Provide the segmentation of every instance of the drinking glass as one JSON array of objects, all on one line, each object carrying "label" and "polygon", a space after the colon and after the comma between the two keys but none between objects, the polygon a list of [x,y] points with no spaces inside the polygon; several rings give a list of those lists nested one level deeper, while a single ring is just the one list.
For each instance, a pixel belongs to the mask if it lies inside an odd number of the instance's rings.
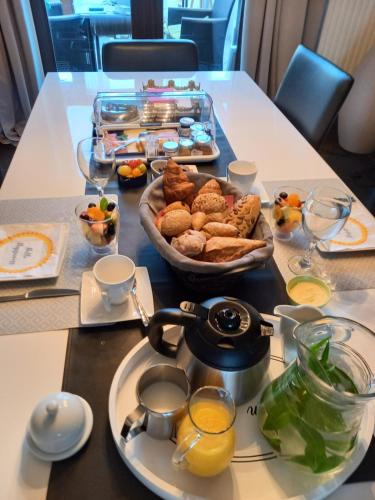
[{"label": "drinking glass", "polygon": [[97,188],[100,198],[102,198],[104,194],[104,188],[108,183],[114,173],[116,165],[115,152],[113,149],[112,144],[104,138],[94,138],[90,137],[80,141],[77,148],[77,160],[80,170],[88,182],[95,186]]},{"label": "drinking glass", "polygon": [[352,202],[350,196],[346,193],[338,189],[329,187],[317,187],[310,192],[302,208],[302,223],[305,234],[310,241],[309,246],[304,255],[296,255],[289,259],[288,264],[291,271],[295,274],[307,274],[313,272],[316,265],[311,256],[319,241],[331,240],[344,226],[350,214]]},{"label": "drinking glass", "polygon": [[173,465],[178,469],[186,469],[196,475],[203,477],[209,477],[220,473],[229,465],[235,449],[235,432],[233,426],[236,414],[235,406],[229,392],[222,388],[213,386],[204,386],[197,390],[190,398],[188,412],[179,425],[177,433],[177,447],[172,458]]},{"label": "drinking glass", "polygon": [[82,235],[92,250],[96,254],[105,255],[109,253],[117,253],[117,246],[120,224],[120,212],[116,203],[114,208],[111,212],[107,212],[102,220],[95,220],[89,217],[88,210],[89,209],[87,201],[85,201],[78,204],[75,209],[76,219]]},{"label": "drinking glass", "polygon": [[100,133],[100,125],[101,105],[101,99],[97,96],[94,101],[93,110],[94,121],[95,127],[95,131],[96,137],[99,137]]},{"label": "drinking glass", "polygon": [[144,135],[145,145],[145,150],[146,158],[157,158],[159,155],[159,141],[157,136],[152,134],[146,134]]},{"label": "drinking glass", "polygon": [[302,208],[308,194],[305,191],[294,186],[284,185],[278,187],[273,194],[274,200],[271,212],[271,224],[273,231],[274,237],[283,241],[288,241],[292,239],[295,233],[299,230],[302,225]]}]

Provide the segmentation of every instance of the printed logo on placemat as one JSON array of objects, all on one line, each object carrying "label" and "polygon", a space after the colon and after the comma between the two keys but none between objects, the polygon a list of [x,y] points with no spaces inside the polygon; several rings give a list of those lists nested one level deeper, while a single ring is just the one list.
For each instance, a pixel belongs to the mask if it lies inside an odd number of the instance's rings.
[{"label": "printed logo on placemat", "polygon": [[53,244],[52,240],[42,233],[34,232],[20,232],[0,240],[0,246],[2,257],[0,267],[0,272],[7,273],[22,273],[26,271],[40,267],[49,259],[53,251]]},{"label": "printed logo on placemat", "polygon": [[368,238],[368,231],[366,226],[353,217],[349,217],[344,227],[340,233],[340,240],[331,240],[330,243],[338,245],[353,246],[359,245],[366,242]]}]

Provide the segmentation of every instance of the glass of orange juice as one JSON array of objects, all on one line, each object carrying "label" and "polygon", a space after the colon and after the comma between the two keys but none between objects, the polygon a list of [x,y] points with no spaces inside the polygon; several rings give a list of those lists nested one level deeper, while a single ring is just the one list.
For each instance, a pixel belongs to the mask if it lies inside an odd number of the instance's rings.
[{"label": "glass of orange juice", "polygon": [[177,433],[177,447],[172,458],[173,465],[178,469],[186,469],[197,476],[208,477],[217,475],[229,465],[235,450],[235,433],[233,425],[236,417],[235,405],[229,392],[222,388],[213,386],[205,386],[197,390],[191,397],[188,406],[188,414],[179,422]]}]

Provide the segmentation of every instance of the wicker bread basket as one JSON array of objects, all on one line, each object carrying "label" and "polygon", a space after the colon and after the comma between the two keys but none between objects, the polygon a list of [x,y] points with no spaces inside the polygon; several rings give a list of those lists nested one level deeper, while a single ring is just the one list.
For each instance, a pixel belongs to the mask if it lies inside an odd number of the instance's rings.
[{"label": "wicker bread basket", "polygon": [[[211,286],[216,289],[222,288],[221,284],[226,285],[233,279],[238,279],[239,274],[261,266],[273,255],[273,240],[271,230],[262,212],[251,235],[252,238],[266,241],[266,246],[255,250],[236,260],[230,262],[216,263],[197,261],[180,253],[172,247],[160,233],[155,225],[155,218],[158,212],[166,206],[163,190],[163,178],[159,177],[150,184],[144,192],[140,201],[140,219],[146,233],[158,251],[168,262],[184,283],[194,289],[202,285]],[[197,190],[211,179],[217,179],[224,195],[233,195],[236,201],[243,195],[233,186],[227,182],[205,173],[187,173],[190,180],[195,183]]]}]

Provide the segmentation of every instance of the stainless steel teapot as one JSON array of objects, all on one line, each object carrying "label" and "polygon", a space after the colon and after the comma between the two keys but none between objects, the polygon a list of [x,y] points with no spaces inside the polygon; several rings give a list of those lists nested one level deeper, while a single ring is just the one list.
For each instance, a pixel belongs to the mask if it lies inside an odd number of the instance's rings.
[{"label": "stainless steel teapot", "polygon": [[[216,297],[199,304],[185,301],[180,304],[180,309],[175,308],[158,310],[152,318],[148,327],[149,340],[154,349],[161,354],[177,360],[177,365],[186,372],[193,390],[205,385],[221,386],[230,391],[235,403],[239,405],[252,398],[258,391],[269,365],[270,357],[270,341],[269,336],[273,334],[273,327],[271,323],[266,322],[254,308],[245,302],[232,297]],[[184,326],[182,335],[177,345],[170,343],[163,338],[163,326],[169,324]]]}]

